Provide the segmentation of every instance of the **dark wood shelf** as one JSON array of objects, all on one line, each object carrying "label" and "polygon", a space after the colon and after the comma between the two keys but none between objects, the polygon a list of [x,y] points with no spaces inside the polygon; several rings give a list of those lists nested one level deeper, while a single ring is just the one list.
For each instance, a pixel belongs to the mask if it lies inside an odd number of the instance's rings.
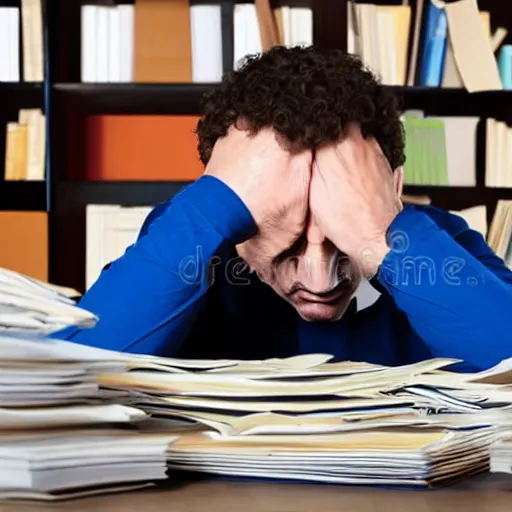
[{"label": "dark wood shelf", "polygon": [[124,206],[151,206],[170,199],[191,182],[169,181],[131,181],[127,182],[99,181],[65,181],[57,184],[57,192],[61,203],[67,203],[68,196],[74,205],[99,204],[120,204]]},{"label": "dark wood shelf", "polygon": [[36,108],[40,108],[44,110],[44,84],[39,82],[0,82],[0,111],[5,109]]},{"label": "dark wood shelf", "polygon": [[438,186],[416,185],[405,185],[404,189],[407,193],[419,195],[424,194],[431,195],[435,194],[440,195],[444,194],[452,196],[456,196],[464,198],[474,198],[480,196],[482,200],[490,198],[503,199],[512,199],[512,188],[503,188],[479,186]]},{"label": "dark wood shelf", "polygon": [[[150,205],[167,200],[191,183],[190,181],[139,181],[64,181],[57,184],[59,198],[64,201],[68,193],[73,195],[74,199],[83,204],[93,203],[98,204],[120,204],[128,206],[139,206]],[[404,185],[404,193],[412,195],[428,195],[435,201],[442,203],[450,204],[449,208],[454,208],[453,204],[462,204],[461,208],[500,199],[512,199],[512,188],[501,188],[479,187]]]},{"label": "dark wood shelf", "polygon": [[473,187],[428,186],[414,185],[405,185],[404,192],[411,195],[426,195],[430,197],[432,201],[432,205],[447,210],[462,210],[473,206],[482,205],[486,205],[487,209],[487,218],[490,223],[494,214],[497,202],[501,199],[512,200],[512,188],[493,188],[481,186]]},{"label": "dark wood shelf", "polygon": [[[134,115],[138,114],[191,115],[200,114],[202,96],[219,84],[199,84],[191,83],[169,84],[121,83],[57,83],[52,87],[59,100],[69,101],[88,114],[119,114]],[[503,118],[512,118],[512,91],[489,91],[470,93],[464,89],[421,87],[407,87],[389,86],[390,90],[400,97],[404,109],[422,109],[428,114],[477,116]]]},{"label": "dark wood shelf", "polygon": [[452,115],[491,117],[512,119],[512,91],[501,90],[470,93],[466,89],[450,88],[422,87],[409,87],[389,86],[392,91],[403,100],[403,108],[408,109],[423,109],[427,114],[436,115]]},{"label": "dark wood shelf", "polygon": [[0,181],[0,211],[47,211],[47,183],[44,181]]},{"label": "dark wood shelf", "polygon": [[[96,204],[120,204],[126,206],[144,206],[153,205],[170,199],[191,182],[187,181],[65,181],[57,184],[57,191],[61,202],[67,203],[66,198],[73,198],[73,202],[83,205],[91,203]],[[463,187],[439,186],[405,185],[404,192],[411,195],[426,195],[430,196],[435,206],[448,209],[461,209],[476,205],[496,202],[500,199],[512,199],[512,188]]]},{"label": "dark wood shelf", "polygon": [[218,84],[147,84],[117,83],[95,84],[75,83],[65,84],[54,84],[52,93],[59,104],[64,104],[87,114],[114,114],[135,115],[139,114],[154,115],[200,115],[202,96]]}]

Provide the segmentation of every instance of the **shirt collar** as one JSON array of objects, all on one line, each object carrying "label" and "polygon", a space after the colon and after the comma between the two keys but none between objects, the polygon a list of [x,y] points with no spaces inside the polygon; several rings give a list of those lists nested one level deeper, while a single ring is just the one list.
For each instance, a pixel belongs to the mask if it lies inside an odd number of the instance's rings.
[{"label": "shirt collar", "polygon": [[373,305],[378,300],[381,295],[381,293],[373,287],[369,281],[365,279],[363,279],[354,293],[353,297],[356,301],[356,312],[366,309]]}]

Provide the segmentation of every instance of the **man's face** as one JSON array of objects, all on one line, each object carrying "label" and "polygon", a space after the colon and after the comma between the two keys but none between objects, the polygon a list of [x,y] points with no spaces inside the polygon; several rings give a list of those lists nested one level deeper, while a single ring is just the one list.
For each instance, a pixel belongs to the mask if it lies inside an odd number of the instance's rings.
[{"label": "man's face", "polygon": [[343,316],[362,277],[349,257],[341,253],[322,233],[314,219],[309,219],[305,230],[290,249],[278,255],[268,253],[265,249],[266,245],[256,238],[251,239],[236,247],[238,253],[257,274],[261,280],[273,288],[276,293],[295,307],[300,316],[307,321],[335,321]]}]

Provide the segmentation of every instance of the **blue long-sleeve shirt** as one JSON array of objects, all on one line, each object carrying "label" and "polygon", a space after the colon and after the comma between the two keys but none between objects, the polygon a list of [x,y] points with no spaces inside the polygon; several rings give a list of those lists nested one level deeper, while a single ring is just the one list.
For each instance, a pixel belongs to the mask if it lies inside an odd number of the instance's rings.
[{"label": "blue long-sleeve shirt", "polygon": [[512,355],[512,273],[490,249],[479,232],[471,230],[462,218],[432,207],[407,205],[390,226],[388,242],[392,248],[370,285],[381,294],[372,305],[360,311],[354,299],[345,315],[336,322],[306,322],[269,287],[252,274],[236,254],[234,246],[252,236],[256,229],[252,216],[240,198],[228,187],[214,177],[203,176],[166,203],[156,207],[148,217],[135,244],[129,247],[122,257],[108,265],[80,301],[80,306],[97,314],[100,320],[93,329],[69,328],[53,335],[84,344],[123,351],[189,358],[220,358],[259,359],[317,352],[333,354],[336,360],[357,360],[389,365],[405,364],[433,357],[451,357],[464,360],[461,371],[487,368]]}]

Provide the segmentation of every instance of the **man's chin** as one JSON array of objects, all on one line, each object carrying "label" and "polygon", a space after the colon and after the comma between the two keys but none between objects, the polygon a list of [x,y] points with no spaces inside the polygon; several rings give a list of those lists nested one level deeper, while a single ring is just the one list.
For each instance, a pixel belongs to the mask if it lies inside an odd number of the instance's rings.
[{"label": "man's chin", "polygon": [[304,321],[313,322],[318,321],[331,322],[339,320],[343,316],[347,309],[349,303],[337,304],[328,304],[316,302],[303,302],[294,305],[298,313]]}]

